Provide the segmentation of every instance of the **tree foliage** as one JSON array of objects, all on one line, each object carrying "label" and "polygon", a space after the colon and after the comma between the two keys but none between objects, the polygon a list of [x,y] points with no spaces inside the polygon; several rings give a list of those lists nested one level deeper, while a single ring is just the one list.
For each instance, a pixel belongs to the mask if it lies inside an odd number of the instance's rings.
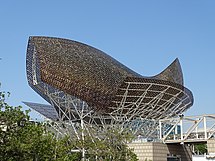
[{"label": "tree foliage", "polygon": [[79,153],[71,154],[70,151],[73,147],[69,143],[69,138],[65,136],[66,137],[57,140],[53,133],[48,132],[43,124],[39,123],[31,122],[29,119],[28,111],[23,112],[21,109],[21,106],[15,107],[8,105],[5,101],[6,93],[2,92],[0,94],[0,109],[1,107],[0,114],[0,160],[3,161],[34,161],[39,160],[37,161],[54,160],[77,160],[81,157]]},{"label": "tree foliage", "polygon": [[[29,111],[23,111],[21,106],[15,107],[8,105],[5,100],[9,94],[4,92],[0,92],[0,161],[47,161],[51,160],[62,161],[77,161],[81,160],[81,151],[83,148],[86,152],[86,158],[90,161],[100,160],[107,161],[138,161],[137,157],[130,148],[129,149],[126,143],[132,139],[132,136],[127,132],[121,133],[117,128],[113,127],[105,131],[101,137],[94,137],[92,140],[92,136],[85,136],[84,139],[79,140],[66,136],[60,138],[56,138],[55,134],[50,132],[45,124],[32,122],[29,116]],[[79,148],[80,152],[72,153],[71,150]]]},{"label": "tree foliage", "polygon": [[198,144],[194,145],[194,149],[196,153],[196,154],[200,155],[207,154],[207,145],[204,143],[200,143],[202,144]]},{"label": "tree foliage", "polygon": [[130,133],[126,132],[121,132],[118,128],[114,127],[110,127],[107,131],[106,129],[103,134],[98,137],[94,137],[92,143],[92,138],[88,136],[85,136],[85,140],[84,141],[80,147],[85,147],[87,152],[87,159],[88,157],[90,161],[98,160],[107,161],[136,161],[138,160],[136,155],[133,151],[133,150],[128,148],[127,142],[130,142],[133,137]]}]

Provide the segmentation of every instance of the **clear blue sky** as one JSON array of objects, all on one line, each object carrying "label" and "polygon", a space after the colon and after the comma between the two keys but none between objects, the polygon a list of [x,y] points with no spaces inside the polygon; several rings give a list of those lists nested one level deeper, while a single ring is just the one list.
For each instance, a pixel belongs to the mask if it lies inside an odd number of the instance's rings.
[{"label": "clear blue sky", "polygon": [[118,60],[130,68],[145,76],[149,76],[154,75],[160,72],[170,64],[174,59],[178,57],[181,63],[184,76],[185,86],[193,92],[195,100],[193,107],[185,113],[188,115],[194,115],[208,113],[215,113],[215,10],[215,0],[209,0],[135,0],[137,1],[113,0],[104,1],[98,0],[85,1],[65,0],[58,1],[50,0],[39,0],[33,1],[25,0],[19,1],[13,0],[9,0],[0,2],[0,56],[3,60],[0,60],[0,74],[1,90],[10,91],[11,95],[8,102],[13,105],[20,105],[24,106],[21,101],[29,101],[41,103],[46,103],[43,99],[28,86],[26,77],[25,64],[28,37],[32,35],[39,35],[66,38],[79,41],[95,47],[105,52]]}]

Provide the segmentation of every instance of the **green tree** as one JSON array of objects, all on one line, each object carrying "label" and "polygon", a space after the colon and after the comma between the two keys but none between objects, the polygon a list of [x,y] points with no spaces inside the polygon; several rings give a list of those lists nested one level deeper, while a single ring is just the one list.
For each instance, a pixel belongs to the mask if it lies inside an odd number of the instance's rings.
[{"label": "green tree", "polygon": [[62,160],[67,161],[73,160],[77,161],[80,157],[80,153],[71,153],[72,145],[69,141],[69,137],[66,136],[60,139],[56,139],[53,133],[48,132],[43,124],[31,122],[29,119],[28,111],[23,112],[21,106],[15,107],[8,105],[5,101],[7,94],[4,92],[0,92],[0,161],[35,161]]},{"label": "green tree", "polygon": [[[30,122],[29,111],[23,111],[21,106],[15,107],[9,105],[4,101],[8,94],[4,92],[0,92],[0,161],[47,161],[51,160],[64,161],[81,161],[81,150],[84,149],[86,150],[86,158],[92,161],[98,160],[109,161],[138,161],[137,157],[132,150],[127,147],[127,142],[130,142],[133,137],[129,132],[120,132],[117,127],[112,127],[107,130],[103,130],[103,134],[90,136],[85,135],[83,140],[77,140],[68,136],[65,136],[60,138],[56,138],[54,134],[46,129],[51,129],[46,124],[40,123]],[[72,149],[80,149],[80,152],[72,153]]]},{"label": "green tree", "polygon": [[203,143],[202,144],[198,144],[194,145],[194,149],[197,154],[200,155],[207,154],[207,145]]},{"label": "green tree", "polygon": [[102,134],[101,133],[96,137],[85,136],[84,141],[83,140],[77,141],[76,146],[80,149],[84,148],[86,151],[86,158],[90,160],[91,161],[99,160],[106,161],[136,161],[138,160],[136,155],[133,151],[133,150],[128,147],[127,143],[131,141],[134,137],[128,132],[122,132],[116,127],[111,127],[107,130],[104,130]]}]

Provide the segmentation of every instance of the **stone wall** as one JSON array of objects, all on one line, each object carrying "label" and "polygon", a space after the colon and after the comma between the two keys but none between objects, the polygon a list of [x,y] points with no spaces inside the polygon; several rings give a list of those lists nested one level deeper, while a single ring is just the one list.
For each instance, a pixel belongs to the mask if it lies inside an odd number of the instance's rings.
[{"label": "stone wall", "polygon": [[215,154],[215,139],[210,139],[207,141],[207,145],[208,153],[211,154]]},{"label": "stone wall", "polygon": [[169,144],[167,145],[166,145],[168,149],[168,154],[180,155],[181,157],[181,161],[192,161],[192,151],[191,147],[185,144],[186,145],[176,144]]},{"label": "stone wall", "polygon": [[139,160],[140,161],[145,161],[145,159],[152,160],[153,160],[153,147],[152,143],[151,143],[145,142],[147,143],[131,143],[127,145],[132,149],[134,149],[134,153],[138,155],[137,156]]},{"label": "stone wall", "polygon": [[167,161],[167,157],[168,155],[170,156],[172,155],[177,156],[181,156],[181,161],[192,161],[192,155],[190,147],[186,146],[188,145],[173,144],[169,145],[158,142],[146,142],[142,143],[132,143],[128,144],[130,148],[134,149],[134,151],[137,155],[139,159],[139,161],[145,161],[147,158],[147,161],[151,160],[154,161]]}]

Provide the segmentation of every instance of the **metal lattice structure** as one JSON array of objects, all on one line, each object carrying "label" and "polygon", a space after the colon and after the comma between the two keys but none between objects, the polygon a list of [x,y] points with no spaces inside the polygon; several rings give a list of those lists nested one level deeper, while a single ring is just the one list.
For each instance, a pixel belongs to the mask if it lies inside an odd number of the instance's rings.
[{"label": "metal lattice structure", "polygon": [[44,116],[44,117],[49,119],[55,121],[59,120],[59,117],[56,111],[53,107],[54,106],[48,105],[46,105],[37,103],[27,102],[22,102],[26,105],[30,107],[38,113]]},{"label": "metal lattice structure", "polygon": [[165,143],[171,143],[169,144],[176,143],[181,143],[181,144],[185,143],[206,142],[210,139],[215,137],[215,115],[213,114],[207,114],[209,115],[191,116],[182,116],[175,118],[162,119],[159,121],[160,133],[160,139]]},{"label": "metal lattice structure", "polygon": [[[94,48],[84,44],[75,41],[57,38],[43,37],[29,37],[27,53],[27,76],[29,85],[48,102],[56,111],[60,121],[69,123],[79,139],[80,137],[76,130],[79,126],[89,132],[89,127],[97,129],[104,129],[110,126],[116,125],[122,129],[128,128],[136,135],[140,134],[146,137],[152,134],[158,126],[158,119],[169,118],[179,115],[193,105],[193,97],[191,92],[183,86],[183,80],[182,71],[177,58],[169,67],[159,74],[153,77],[144,77],[128,68],[100,50]],[[33,105],[27,104],[31,107]]]}]

